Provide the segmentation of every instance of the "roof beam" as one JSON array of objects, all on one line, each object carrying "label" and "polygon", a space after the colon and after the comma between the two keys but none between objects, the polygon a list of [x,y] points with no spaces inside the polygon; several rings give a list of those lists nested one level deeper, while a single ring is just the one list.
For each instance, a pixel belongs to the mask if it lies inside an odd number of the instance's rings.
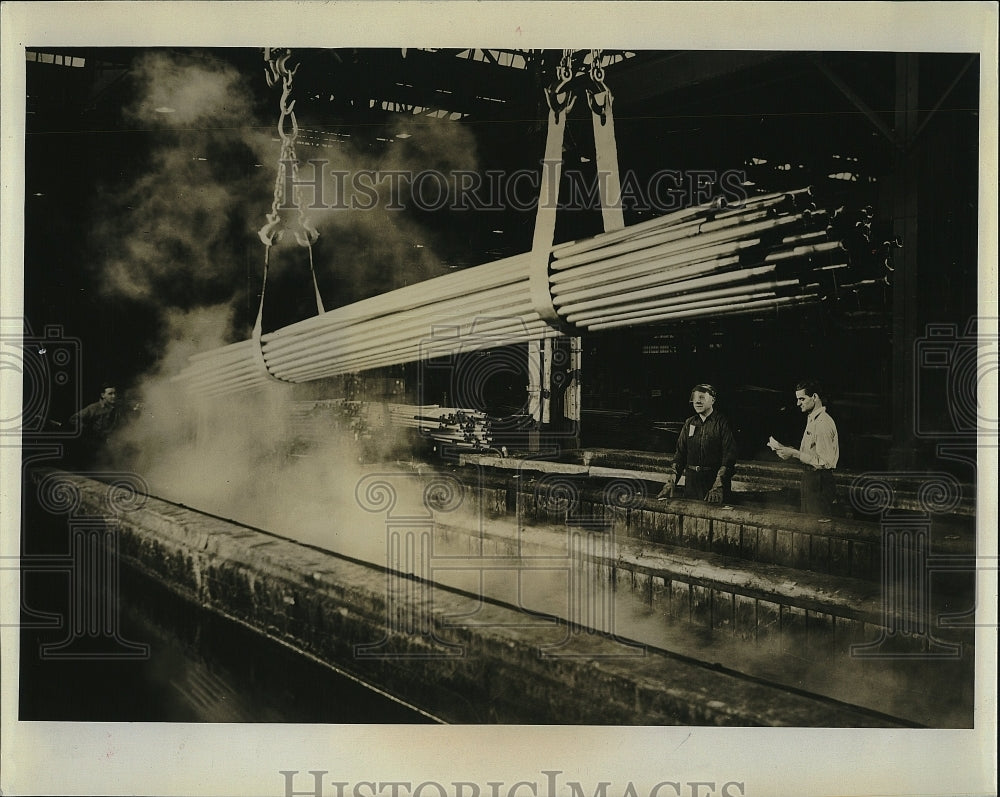
[{"label": "roof beam", "polygon": [[813,55],[809,59],[824,75],[847,99],[851,101],[894,146],[899,146],[900,142],[898,136],[885,120],[860,97],[825,61],[821,56]]}]

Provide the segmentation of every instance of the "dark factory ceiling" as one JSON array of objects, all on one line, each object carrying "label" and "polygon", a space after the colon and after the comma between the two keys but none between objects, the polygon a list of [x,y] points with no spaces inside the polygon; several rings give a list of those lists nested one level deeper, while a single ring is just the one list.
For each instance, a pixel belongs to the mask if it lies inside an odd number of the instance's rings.
[{"label": "dark factory ceiling", "polygon": [[[371,123],[383,118],[386,112],[459,119],[472,123],[501,120],[539,120],[544,106],[542,87],[553,81],[561,51],[382,49],[299,50],[294,52],[297,112],[307,123],[319,125]],[[607,83],[615,97],[618,115],[681,113],[690,106],[703,112],[734,113],[749,100],[760,102],[765,96],[780,103],[785,113],[797,110],[781,92],[786,88],[808,86],[813,94],[838,96],[843,107],[859,110],[834,84],[837,75],[874,109],[891,110],[893,53],[802,53],[767,51],[602,51]],[[46,48],[44,52],[29,51],[29,131],[87,128],[93,124],[122,125],[120,109],[129,102],[131,68],[150,50],[125,48],[63,49]],[[244,77],[264,109],[274,98],[264,79],[265,66],[261,50],[246,48],[194,50],[174,48],[171,52],[232,64]],[[589,57],[585,51],[578,51],[577,60]]]},{"label": "dark factory ceiling", "polygon": [[[703,51],[602,51],[606,84],[612,93],[620,169],[646,178],[662,169],[696,172],[736,171],[755,193],[812,185],[831,204],[873,205],[878,184],[896,165],[899,153],[912,144],[894,139],[897,54],[869,52]],[[168,49],[110,48],[28,49],[26,144],[29,196],[50,197],[78,181],[81,195],[98,185],[107,197],[138,181],[167,135],[196,162],[211,162],[215,181],[242,182],[249,199],[242,235],[249,258],[271,194],[272,173],[279,154],[277,125],[280,90],[267,83],[265,50],[256,48]],[[539,168],[548,110],[543,89],[554,81],[561,50],[405,49],[295,49],[292,97],[299,130],[297,157],[358,164],[360,153],[377,169],[406,161],[505,173]],[[133,107],[145,76],[141,68],[152,53],[236,74],[241,92],[240,114],[223,123],[270,137],[256,150],[194,135],[198,122],[184,121],[184,90],[154,109],[157,123],[137,123]],[[434,249],[438,269],[465,268],[530,249],[534,213],[501,209],[494,213],[418,212],[405,229],[413,230],[411,246]],[[978,106],[977,57],[959,53],[921,54],[920,104],[924,124],[947,124]],[[595,148],[586,101],[578,102],[570,115],[562,154],[565,169],[594,170]],[[559,217],[556,241],[598,233],[600,214],[596,205]],[[418,274],[371,280],[368,290],[385,290],[439,273],[425,270]],[[364,298],[339,282],[329,288],[338,303]],[[625,207],[627,225],[664,211]],[[578,50],[573,57],[582,69],[592,51]],[[354,244],[346,238],[324,241],[334,249]],[[27,220],[53,218],[51,212]]]},{"label": "dark factory ceiling", "polygon": [[[613,94],[622,169],[654,160],[681,167],[716,165],[697,162],[708,143],[722,142],[727,168],[742,167],[756,160],[799,159],[817,152],[820,134],[836,145],[835,156],[871,163],[873,171],[886,170],[874,162],[891,158],[891,130],[893,126],[895,54],[726,51],[608,51],[603,54],[607,84]],[[538,165],[525,139],[541,131],[547,115],[543,87],[553,82],[561,51],[382,49],[296,50],[293,100],[304,143],[334,147],[349,137],[371,148],[390,142],[393,119],[408,117],[408,132],[445,119],[474,132],[485,164],[494,161],[503,167]],[[135,123],[124,112],[134,99],[134,64],[150,52],[145,49],[118,48],[29,51],[27,133],[128,131]],[[921,73],[921,107],[942,112],[976,106],[978,85],[969,55],[938,53]],[[170,50],[176,54],[236,68],[253,98],[253,115],[247,125],[272,125],[277,113],[277,90],[267,87],[262,49],[218,48],[209,50]],[[572,161],[572,146],[592,146],[572,135],[566,156]],[[584,49],[576,59],[589,57]]]},{"label": "dark factory ceiling", "polygon": [[[821,53],[766,51],[607,51],[602,53],[606,83],[613,94],[620,167],[647,174],[662,168],[723,170],[747,169],[760,192],[819,180],[840,194],[886,172],[891,166],[895,55],[890,53]],[[543,87],[553,82],[562,50],[406,49],[297,49],[293,96],[300,133],[300,158],[324,157],[346,146],[379,156],[425,127],[455,124],[474,138],[479,170],[538,168],[547,110]],[[114,146],[124,160],[141,147],[142,131],[128,112],[137,91],[136,65],[152,51],[138,48],[49,49],[29,52],[26,107],[30,157],[31,138],[57,133],[129,135]],[[250,117],[239,123],[265,130],[276,124],[279,92],[267,85],[262,48],[218,48],[158,50],[212,66],[234,67],[251,99]],[[977,81],[968,75],[959,85],[948,85],[970,64],[969,56],[943,53],[926,73],[924,108],[940,103],[939,111],[976,105]],[[586,102],[579,102],[563,150],[567,167],[593,161],[593,138],[586,127]],[[530,230],[509,236],[498,251],[492,239],[473,246],[467,256],[449,255],[454,265],[482,262],[491,249],[504,254],[524,249]],[[525,225],[522,217],[506,225],[484,219],[485,227],[505,226],[512,234]],[[579,50],[575,57],[582,64],[591,51]],[[477,222],[465,217],[474,234]]]},{"label": "dark factory ceiling", "polygon": [[[298,50],[294,59],[303,63],[296,77],[296,95],[301,113],[305,108],[317,120],[342,120],[345,115],[377,118],[383,110],[429,116],[452,115],[477,121],[531,115],[541,99],[541,86],[552,81],[561,51],[474,49],[384,49]],[[36,116],[35,125],[72,127],[91,117],[109,121],[127,98],[129,69],[148,50],[127,48],[61,49],[46,48],[44,52],[31,51],[32,93],[29,109]],[[790,53],[677,51],[664,52],[601,51],[609,84],[622,106],[653,99],[777,61],[789,62]],[[172,50],[198,57],[227,61],[248,76],[260,75],[258,90],[265,90],[263,53],[257,49],[234,48],[206,50]],[[69,70],[51,68],[66,64]]]}]

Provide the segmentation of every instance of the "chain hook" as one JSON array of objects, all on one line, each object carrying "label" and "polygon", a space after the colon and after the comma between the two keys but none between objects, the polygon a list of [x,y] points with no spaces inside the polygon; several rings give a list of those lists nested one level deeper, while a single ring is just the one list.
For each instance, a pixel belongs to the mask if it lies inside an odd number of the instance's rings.
[{"label": "chain hook", "polygon": [[280,80],[284,80],[294,74],[294,71],[290,73],[287,68],[287,63],[291,56],[291,50],[286,48],[283,54],[279,56],[272,53],[279,48],[264,48],[264,58],[266,63],[265,76],[268,87],[271,88]]},{"label": "chain hook", "polygon": [[574,78],[574,72],[572,62],[573,50],[565,49],[556,71],[557,79],[550,87],[546,88],[546,98],[550,108],[554,113],[556,122],[558,123],[560,114],[564,112],[568,115],[576,100],[576,95],[571,91],[570,86]]},{"label": "chain hook", "polygon": [[604,82],[604,70],[601,64],[602,58],[602,51],[598,49],[592,49],[589,75],[590,83],[586,90],[588,103],[593,114],[599,116],[602,126],[606,124],[608,108],[611,102],[611,94]]},{"label": "chain hook", "polygon": [[283,232],[278,228],[280,224],[280,218],[274,214],[267,214],[268,222],[258,232],[258,236],[262,242],[267,247],[273,246],[271,245],[282,238]]}]

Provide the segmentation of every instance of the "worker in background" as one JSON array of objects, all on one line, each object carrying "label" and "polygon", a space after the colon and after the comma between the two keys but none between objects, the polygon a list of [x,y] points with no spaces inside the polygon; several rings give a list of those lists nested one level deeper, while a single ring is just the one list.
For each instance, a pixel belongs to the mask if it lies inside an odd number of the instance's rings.
[{"label": "worker in background", "polygon": [[821,395],[819,384],[812,380],[803,380],[796,385],[795,398],[801,412],[807,414],[806,424],[800,447],[796,449],[779,443],[772,435],[767,445],[783,460],[798,459],[803,467],[800,498],[802,512],[829,518],[834,514],[836,494],[833,474],[839,460],[839,438],[836,424],[827,411]]},{"label": "worker in background", "polygon": [[110,383],[102,383],[99,400],[86,406],[70,417],[69,425],[71,429],[79,429],[80,456],[89,460],[104,445],[111,434],[119,424],[121,418],[118,405],[117,387]]},{"label": "worker in background", "polygon": [[679,434],[672,470],[657,499],[661,500],[675,497],[676,484],[682,474],[685,479],[684,497],[704,500],[714,504],[730,500],[732,479],[737,456],[737,445],[728,419],[713,407],[718,393],[711,384],[699,383],[692,388],[690,399],[695,414],[687,419]]}]

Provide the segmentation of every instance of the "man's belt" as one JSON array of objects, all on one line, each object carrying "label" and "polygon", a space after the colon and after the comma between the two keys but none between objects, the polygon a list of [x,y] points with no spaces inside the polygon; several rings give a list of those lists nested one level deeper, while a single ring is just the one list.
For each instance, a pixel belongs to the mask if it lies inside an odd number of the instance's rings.
[{"label": "man's belt", "polygon": [[695,472],[701,472],[718,471],[720,466],[716,466],[712,467],[708,466],[700,466],[686,465],[684,470],[689,470]]}]

